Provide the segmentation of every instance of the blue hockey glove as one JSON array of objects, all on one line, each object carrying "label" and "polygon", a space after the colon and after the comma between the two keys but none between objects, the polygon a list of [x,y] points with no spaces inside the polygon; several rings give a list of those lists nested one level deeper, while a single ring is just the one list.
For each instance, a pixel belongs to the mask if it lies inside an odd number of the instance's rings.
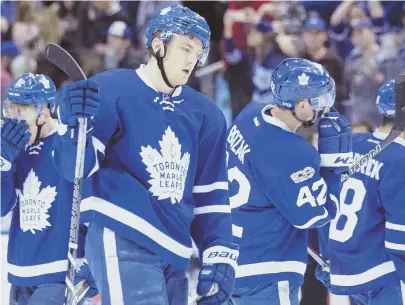
[{"label": "blue hockey glove", "polygon": [[315,275],[318,280],[329,290],[331,289],[330,277],[330,273],[322,268],[320,265],[318,265],[315,271]]},{"label": "blue hockey glove", "polygon": [[89,283],[89,289],[85,295],[84,297],[87,298],[91,298],[95,296],[99,293],[94,279],[91,273],[86,259],[84,259],[82,264],[80,265],[79,270],[76,271],[77,274],[75,278],[75,285],[77,285],[80,281],[85,280]]},{"label": "blue hockey glove", "polygon": [[[208,305],[225,304],[229,299],[232,295],[234,286],[235,274],[235,270],[231,265],[224,263],[218,263],[220,264],[207,265],[203,265],[198,278],[197,294],[204,297],[197,303],[200,305]],[[218,290],[215,294],[211,295],[209,294],[212,290],[214,284],[217,284]]]},{"label": "blue hockey glove", "polygon": [[71,128],[78,126],[78,118],[92,118],[97,114],[100,104],[100,95],[97,84],[92,80],[82,80],[71,84],[70,84],[63,88],[61,94],[61,103],[58,109],[59,121],[63,124]]},{"label": "blue hockey glove", "polygon": [[202,297],[198,303],[200,305],[210,305],[225,304],[232,295],[234,287],[235,277],[235,270],[238,253],[233,244],[231,248],[220,246],[214,246],[206,249],[203,254],[203,264],[198,277],[197,294]]},{"label": "blue hockey glove", "polygon": [[331,112],[327,113],[324,117],[320,119],[318,129],[319,131],[318,148],[321,158],[321,167],[322,167],[334,170],[334,172],[339,173],[346,171],[351,164],[353,155],[352,148],[352,131],[349,123],[345,117],[341,115],[335,110],[332,108]]},{"label": "blue hockey glove", "polygon": [[15,119],[10,119],[6,118],[3,125],[1,133],[1,158],[0,162],[1,166],[1,171],[9,171],[11,168],[14,161],[25,148],[29,141],[31,134],[28,130],[28,124],[24,121],[19,122]]}]

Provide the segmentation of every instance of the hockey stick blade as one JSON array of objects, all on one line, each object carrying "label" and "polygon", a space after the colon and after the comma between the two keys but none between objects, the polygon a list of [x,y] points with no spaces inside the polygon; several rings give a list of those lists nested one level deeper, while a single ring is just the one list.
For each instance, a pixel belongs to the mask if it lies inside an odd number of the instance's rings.
[{"label": "hockey stick blade", "polygon": [[[66,288],[64,304],[67,305],[74,305],[78,303],[85,293],[78,295],[76,294],[76,290],[73,286],[75,276],[79,226],[80,224],[80,210],[82,183],[84,168],[84,161],[86,142],[87,120],[84,118],[79,118],[78,142],[77,146],[74,183],[73,188],[73,191],[71,217],[69,241],[68,262],[68,267],[66,281]],[[45,56],[48,60],[64,72],[68,77],[74,81],[86,80],[87,78],[78,64],[68,52],[58,45],[51,43],[46,46],[44,50]]]},{"label": "hockey stick blade", "polygon": [[387,138],[378,144],[364,156],[352,165],[347,173],[341,175],[341,181],[344,182],[351,176],[355,173],[360,171],[363,166],[364,166],[373,158],[391,143],[404,132],[405,128],[405,74],[399,74],[395,79],[395,116],[394,123],[392,129]]},{"label": "hockey stick blade", "polygon": [[71,55],[64,49],[58,45],[53,43],[51,43],[46,45],[44,52],[46,59],[55,65],[65,73],[68,77],[74,81],[84,80],[86,77],[79,65]]}]

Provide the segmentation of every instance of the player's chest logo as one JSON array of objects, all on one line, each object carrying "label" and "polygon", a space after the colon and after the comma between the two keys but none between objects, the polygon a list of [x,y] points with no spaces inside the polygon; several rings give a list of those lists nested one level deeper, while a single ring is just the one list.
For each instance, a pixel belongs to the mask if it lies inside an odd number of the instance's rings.
[{"label": "player's chest logo", "polygon": [[23,185],[23,190],[17,190],[18,199],[20,204],[19,208],[20,212],[20,227],[23,232],[30,231],[35,235],[35,230],[42,230],[52,225],[48,221],[49,216],[48,211],[54,201],[57,194],[56,187],[47,186],[41,189],[41,183],[32,168]]},{"label": "player's chest logo", "polygon": [[147,180],[151,186],[149,190],[154,196],[158,197],[158,200],[162,200],[170,198],[172,204],[178,203],[182,200],[190,161],[190,155],[187,151],[182,154],[181,150],[182,146],[175,134],[169,126],[163,135],[159,145],[160,151],[150,146],[144,147],[142,145],[140,154],[142,158],[142,162],[146,165],[146,169],[150,175],[150,180]]}]

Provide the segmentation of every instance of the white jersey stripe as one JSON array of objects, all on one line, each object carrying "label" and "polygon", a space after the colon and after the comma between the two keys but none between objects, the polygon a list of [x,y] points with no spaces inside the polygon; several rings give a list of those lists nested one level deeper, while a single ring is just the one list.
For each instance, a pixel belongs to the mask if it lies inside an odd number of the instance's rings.
[{"label": "white jersey stripe", "polygon": [[194,215],[204,214],[209,213],[231,213],[231,209],[229,205],[210,205],[212,206],[207,206],[195,208],[194,211]]},{"label": "white jersey stripe", "polygon": [[386,228],[389,229],[398,231],[402,231],[405,232],[405,225],[401,225],[388,222],[386,222]]},{"label": "white jersey stripe", "polygon": [[236,271],[236,278],[240,278],[250,276],[260,275],[267,274],[273,274],[287,272],[292,272],[304,275],[306,268],[306,264],[302,262],[296,261],[282,261],[280,262],[272,261],[270,262],[265,262],[257,263],[242,265],[237,266]]},{"label": "white jersey stripe", "polygon": [[138,231],[153,240],[160,245],[175,254],[188,259],[191,255],[193,250],[192,247],[186,247],[174,239],[159,230],[151,224],[142,218],[116,205],[101,198],[92,196],[82,200],[81,207],[81,212],[92,210],[103,214],[121,223]]},{"label": "white jersey stripe", "polygon": [[55,261],[54,262],[36,265],[26,266],[19,266],[11,264],[8,264],[8,272],[13,275],[19,277],[32,277],[61,272],[66,272],[67,270],[68,263],[67,259],[63,260]]},{"label": "white jersey stripe", "polygon": [[278,287],[278,291],[279,297],[280,305],[291,305],[290,298],[290,293],[289,282],[287,281],[281,281],[277,283]]},{"label": "white jersey stripe", "polygon": [[211,192],[215,190],[228,190],[228,182],[215,182],[215,183],[208,185],[197,185],[193,187],[193,193],[206,193]]},{"label": "white jersey stripe", "polygon": [[343,286],[345,287],[361,285],[372,281],[380,277],[390,273],[396,271],[395,265],[391,260],[382,264],[376,266],[360,274],[349,275],[345,275],[331,274],[330,276],[331,284],[337,286]]},{"label": "white jersey stripe", "polygon": [[117,252],[117,247],[116,242],[115,233],[107,228],[104,228],[103,237],[103,245],[105,256],[106,269],[108,285],[110,300],[110,305],[124,305],[123,293],[118,261]]}]

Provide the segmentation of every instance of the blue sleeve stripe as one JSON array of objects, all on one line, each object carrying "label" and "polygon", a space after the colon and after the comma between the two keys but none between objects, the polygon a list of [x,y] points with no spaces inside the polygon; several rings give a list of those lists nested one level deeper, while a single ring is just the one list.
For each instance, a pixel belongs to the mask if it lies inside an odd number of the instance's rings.
[{"label": "blue sleeve stripe", "polygon": [[308,221],[308,222],[303,225],[299,226],[298,225],[294,225],[296,228],[301,229],[307,229],[311,227],[316,223],[319,221],[328,217],[328,212],[324,207],[324,213],[321,215],[317,215],[319,216],[314,217]]},{"label": "blue sleeve stripe", "polygon": [[199,207],[194,209],[194,215],[204,214],[211,213],[231,213],[231,209],[229,205],[211,205],[209,206]]},{"label": "blue sleeve stripe", "polygon": [[405,225],[395,224],[387,221],[386,224],[386,228],[389,229],[398,231],[402,231],[405,232]]},{"label": "blue sleeve stripe", "polygon": [[193,187],[193,193],[208,193],[217,190],[228,190],[228,182],[217,182],[207,185],[197,185]]}]

